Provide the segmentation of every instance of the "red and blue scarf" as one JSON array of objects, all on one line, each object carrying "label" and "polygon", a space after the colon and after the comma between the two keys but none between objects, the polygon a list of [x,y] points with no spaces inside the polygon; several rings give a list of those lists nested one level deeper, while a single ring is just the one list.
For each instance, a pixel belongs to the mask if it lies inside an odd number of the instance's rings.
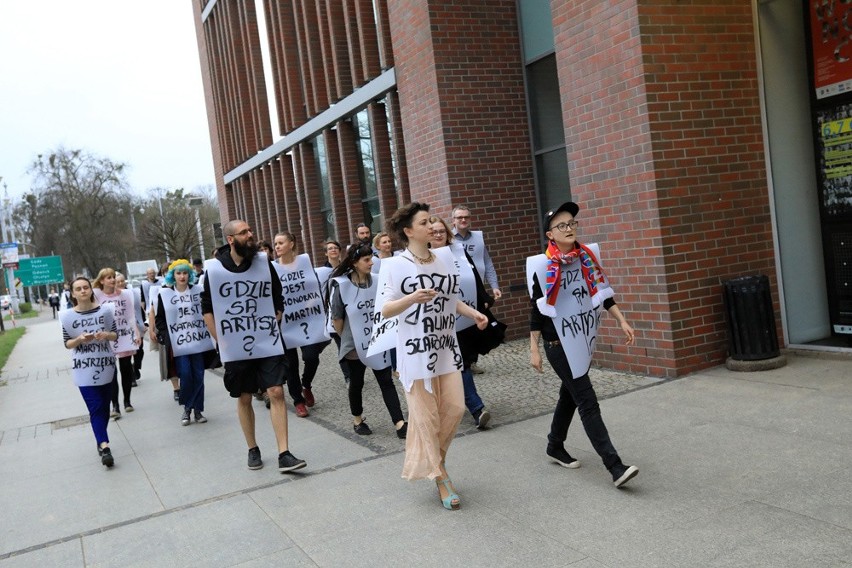
[{"label": "red and blue scarf", "polygon": [[549,261],[546,273],[546,278],[543,302],[539,300],[538,304],[541,314],[556,317],[555,306],[560,288],[562,265],[567,266],[579,259],[583,277],[590,295],[593,307],[598,307],[605,299],[613,297],[614,293],[600,264],[591,249],[577,242],[574,249],[564,254],[551,239],[545,252]]}]

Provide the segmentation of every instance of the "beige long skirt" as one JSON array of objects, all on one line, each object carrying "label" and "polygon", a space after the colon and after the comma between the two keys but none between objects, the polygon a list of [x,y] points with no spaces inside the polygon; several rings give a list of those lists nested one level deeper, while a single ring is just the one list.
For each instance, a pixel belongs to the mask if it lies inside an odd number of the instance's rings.
[{"label": "beige long skirt", "polygon": [[432,393],[426,391],[423,380],[416,380],[406,395],[409,413],[409,420],[402,477],[409,480],[428,478],[433,479],[442,475],[441,467],[465,411],[463,383],[459,371],[450,373],[431,379]]}]

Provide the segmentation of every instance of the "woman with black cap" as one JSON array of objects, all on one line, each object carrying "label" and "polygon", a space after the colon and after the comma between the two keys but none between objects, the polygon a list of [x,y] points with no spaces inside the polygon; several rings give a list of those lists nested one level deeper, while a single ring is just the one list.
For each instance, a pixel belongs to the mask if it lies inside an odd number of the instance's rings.
[{"label": "woman with black cap", "polygon": [[530,335],[530,363],[536,371],[542,372],[542,361],[539,349],[539,338],[543,340],[546,357],[562,382],[548,438],[547,455],[555,462],[567,468],[579,468],[581,463],[565,450],[564,445],[573,413],[577,409],[590,441],[612,476],[615,486],[619,488],[638,474],[637,466],[624,466],[612,443],[600,412],[597,397],[588,375],[596,338],[601,306],[615,317],[625,335],[627,346],[634,343],[634,331],[614,301],[614,293],[599,261],[600,255],[597,245],[584,245],[577,241],[575,230],[579,224],[575,219],[580,207],[571,201],[545,214],[544,221],[548,243],[545,253],[527,259],[527,281],[531,298]]}]

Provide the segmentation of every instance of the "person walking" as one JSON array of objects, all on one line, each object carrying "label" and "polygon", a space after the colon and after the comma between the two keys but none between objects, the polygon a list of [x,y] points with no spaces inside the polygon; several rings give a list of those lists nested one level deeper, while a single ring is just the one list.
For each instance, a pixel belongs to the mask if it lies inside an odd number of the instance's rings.
[{"label": "person walking", "polygon": [[241,428],[248,446],[248,468],[254,470],[263,467],[261,453],[255,439],[255,416],[252,404],[252,395],[262,386],[270,397],[270,417],[278,449],[278,470],[283,473],[305,468],[306,462],[295,457],[289,450],[287,414],[283,388],[287,367],[279,325],[284,308],[281,285],[275,269],[265,253],[258,253],[252,230],[244,220],[232,220],[222,228],[228,243],[216,250],[215,257],[205,262],[205,275],[201,297],[201,309],[208,331],[218,345],[220,357],[225,367],[224,384],[231,397],[237,399],[237,411]]},{"label": "person walking", "polygon": [[[500,300],[502,295],[498,282],[496,271],[486,245],[483,232],[471,230],[471,224],[472,217],[470,208],[465,205],[458,205],[452,210],[453,222],[453,234],[454,240],[462,245],[467,253],[473,260],[478,273],[491,288],[491,294],[495,301]],[[478,354],[473,354],[471,361],[471,373],[480,374],[485,371],[478,366]]]},{"label": "person walking", "polygon": [[370,366],[379,385],[385,405],[393,422],[397,438],[406,439],[407,425],[404,420],[399,398],[393,380],[390,353],[386,351],[372,356],[367,356],[365,347],[371,335],[374,319],[373,314],[378,282],[372,275],[373,252],[370,244],[358,244],[350,248],[345,258],[332,274],[330,315],[335,329],[341,340],[338,356],[340,363],[349,369],[348,396],[355,434],[371,436],[372,432],[363,415],[363,391],[366,368]]},{"label": "person walking", "polygon": [[545,355],[561,382],[558,401],[553,415],[546,453],[555,463],[571,469],[580,467],[580,462],[565,451],[564,444],[574,412],[578,412],[589,440],[611,475],[615,486],[620,488],[639,473],[637,466],[624,464],[613,445],[603,420],[595,391],[588,375],[594,349],[601,306],[616,318],[626,338],[626,345],[634,344],[635,333],[614,301],[614,292],[600,262],[600,253],[596,245],[583,245],[576,238],[578,204],[567,202],[545,214],[544,221],[548,243],[545,253],[527,258],[527,279],[531,300],[530,329],[530,363],[537,372],[542,373],[542,362],[538,341],[543,339]]},{"label": "person walking", "polygon": [[53,319],[56,319],[56,315],[59,310],[60,306],[60,295],[56,292],[55,288],[50,288],[48,296],[48,302],[52,309],[52,313]]},{"label": "person walking", "polygon": [[108,468],[114,467],[114,458],[111,452],[107,430],[110,416],[110,407],[116,371],[116,365],[111,343],[117,340],[118,334],[113,315],[112,307],[99,305],[95,298],[90,281],[84,277],[77,277],[70,284],[72,309],[61,311],[60,318],[65,348],[72,350],[72,378],[86,404],[101,463]]},{"label": "person walking", "polygon": [[454,322],[456,314],[473,319],[481,330],[488,324],[487,317],[458,299],[457,274],[452,254],[447,248],[431,251],[428,247],[432,234],[428,204],[413,202],[397,210],[388,222],[388,229],[406,248],[399,256],[383,261],[380,274],[381,286],[380,312],[384,318],[397,317],[396,336],[399,378],[406,393],[409,412],[409,421],[402,477],[409,480],[428,478],[435,480],[442,505],[447,509],[458,509],[461,502],[445,466],[448,451],[464,411],[464,391],[460,372],[463,366],[455,332]]},{"label": "person walking", "polygon": [[[459,272],[459,283],[462,300],[479,311],[489,308],[495,301],[486,292],[479,274],[471,258],[459,243],[454,243],[450,227],[440,216],[430,216],[432,232],[430,244],[432,251],[446,246],[453,252]],[[471,367],[476,356],[478,340],[476,327],[469,318],[456,318],[456,331],[463,362],[462,377],[464,389],[465,404],[474,419],[477,429],[485,429],[490,421],[491,415],[477,391]]]},{"label": "person walking", "polygon": [[[134,408],[131,403],[131,396],[132,384],[135,378],[131,358],[136,351],[141,340],[141,331],[138,327],[134,311],[134,302],[132,293],[128,290],[119,290],[116,286],[116,271],[111,268],[105,268],[100,270],[95,280],[92,284],[95,296],[99,304],[112,304],[118,333],[118,338],[112,346],[117,358],[119,371],[121,379],[121,388],[125,413],[133,412]],[[117,420],[121,417],[118,401],[119,395],[118,380],[113,388],[113,410],[111,417]]]},{"label": "person walking", "polygon": [[[147,319],[142,307],[142,303],[141,288],[128,288],[133,295],[133,313],[136,320],[136,326],[141,332],[141,336],[144,340],[145,331],[147,328]],[[138,348],[132,356],[132,365],[134,376],[131,387],[135,388],[138,386],[137,382],[141,377],[141,371],[142,359],[144,355],[143,341],[139,341]],[[126,277],[121,272],[116,272],[116,290],[123,290],[128,289]]]},{"label": "person walking", "polygon": [[[273,265],[278,275],[285,298],[286,308],[282,321],[281,329],[285,345],[289,371],[287,379],[288,390],[293,400],[297,416],[306,418],[309,414],[308,408],[314,406],[316,402],[312,387],[320,362],[320,354],[330,342],[330,337],[326,329],[326,311],[323,304],[320,284],[308,253],[297,254],[295,235],[283,230],[275,235],[273,242],[276,259]],[[300,380],[297,348],[301,349],[304,371]]]},{"label": "person walking", "polygon": [[200,296],[202,288],[196,284],[197,272],[187,259],[179,259],[171,263],[164,280],[165,286],[159,290],[157,315],[155,320],[158,338],[163,345],[168,345],[174,354],[174,360],[181,387],[179,403],[185,408],[180,422],[185,426],[189,425],[193,414],[196,423],[207,423],[207,418],[203,415],[204,407],[204,391],[205,355],[216,349],[206,327],[201,313]]}]

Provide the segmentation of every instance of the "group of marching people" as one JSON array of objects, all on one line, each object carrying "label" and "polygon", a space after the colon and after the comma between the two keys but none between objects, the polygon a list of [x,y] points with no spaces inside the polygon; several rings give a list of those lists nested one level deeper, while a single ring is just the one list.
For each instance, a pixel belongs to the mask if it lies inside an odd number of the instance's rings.
[{"label": "group of marching people", "polygon": [[[270,244],[255,239],[252,229],[242,220],[230,221],[223,229],[227,242],[205,263],[202,276],[188,260],[180,259],[168,265],[160,281],[151,270],[138,295],[125,289],[113,269],[103,269],[93,283],[81,276],[70,282],[71,309],[60,313],[66,348],[72,350],[74,379],[88,407],[101,461],[108,468],[114,463],[106,430],[112,406],[113,419],[118,417],[119,376],[125,412],[133,412],[130,397],[137,375],[136,357],[146,326],[152,345],[159,345],[162,377],[173,379],[175,397],[183,408],[181,424],[204,423],[204,369],[224,364],[224,386],[237,402],[237,413],[248,447],[248,468],[258,469],[264,466],[254,432],[253,396],[264,395],[278,446],[278,467],[283,474],[307,466],[289,451],[284,383],[299,417],[307,417],[316,400],[312,386],[322,351],[334,340],[341,370],[347,385],[353,432],[362,436],[373,433],[364,416],[363,388],[367,368],[375,376],[396,435],[407,442],[402,478],[435,480],[442,506],[457,510],[461,501],[446,469],[446,455],[466,407],[480,428],[491,418],[476,390],[471,369],[486,340],[483,331],[495,322],[489,310],[499,296],[498,288],[490,295],[476,266],[461,244],[454,244],[451,227],[425,204],[414,202],[399,209],[387,222],[388,231],[374,236],[358,227],[359,240],[345,249],[334,239],[324,242],[325,264],[316,268],[306,253],[298,254],[295,236],[284,230]],[[544,254],[527,259],[527,279],[531,300],[530,363],[535,370],[542,371],[539,341],[543,339],[547,357],[562,382],[546,452],[554,462],[572,469],[580,464],[563,449],[573,411],[577,409],[589,438],[619,488],[638,473],[637,467],[623,465],[608,436],[588,374],[600,306],[616,317],[630,345],[635,333],[613,300],[614,295],[598,259],[599,251],[576,241],[578,205],[569,202],[544,216],[548,246]],[[592,331],[579,338],[554,325],[556,318],[591,314]],[[394,380],[399,380],[407,399],[408,417],[404,417]],[[305,368],[300,377],[298,350]]]}]

